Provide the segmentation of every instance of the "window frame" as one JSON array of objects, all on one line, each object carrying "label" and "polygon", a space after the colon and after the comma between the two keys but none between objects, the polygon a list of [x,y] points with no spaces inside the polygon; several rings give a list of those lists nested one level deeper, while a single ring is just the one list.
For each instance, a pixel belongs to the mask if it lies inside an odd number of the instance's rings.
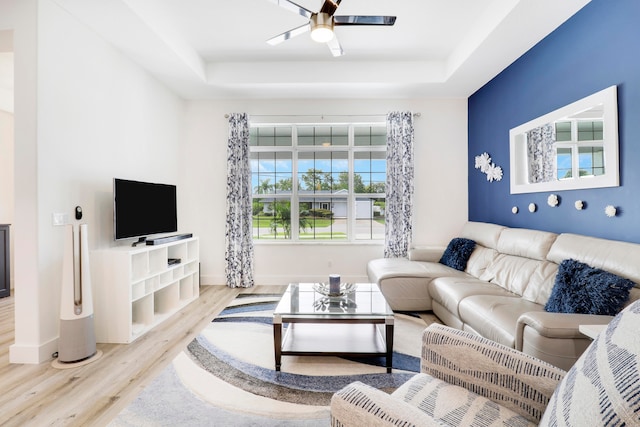
[{"label": "window frame", "polygon": [[[301,197],[306,198],[324,197],[330,199],[329,205],[333,205],[336,200],[346,200],[347,210],[347,235],[345,239],[301,239],[299,227],[291,227],[289,239],[267,239],[253,238],[254,244],[360,244],[382,244],[384,240],[384,235],[379,238],[359,239],[355,236],[356,224],[356,198],[366,197],[386,200],[385,193],[354,193],[355,159],[355,152],[382,152],[386,163],[386,121],[372,121],[371,122],[299,123],[276,123],[262,122],[250,123],[250,129],[291,127],[291,145],[278,145],[274,140],[274,145],[250,145],[250,157],[255,153],[273,153],[284,152],[291,153],[291,170],[292,188],[290,193],[256,193],[252,187],[252,201],[261,198],[289,201],[291,210],[291,224],[299,224]],[[348,191],[344,194],[333,192],[318,195],[314,193],[306,194],[299,190],[299,153],[329,153],[332,152],[347,152]],[[302,127],[346,127],[348,132],[346,145],[302,145],[298,143],[298,130]],[[356,145],[355,130],[362,127],[379,128],[384,129],[385,143],[381,145]],[[372,213],[370,221],[374,220]],[[386,179],[386,166],[384,174]]]},{"label": "window frame", "polygon": [[[592,123],[590,124],[600,123],[601,126],[598,132],[603,133],[604,120],[599,118],[597,119],[590,118],[586,119],[574,118],[567,119],[559,120],[553,124],[557,130],[557,123],[570,123],[570,128],[569,132],[563,132],[569,134],[569,140],[564,140],[556,141],[556,163],[560,158],[559,149],[570,150],[571,164],[571,176],[566,178],[560,178],[558,172],[565,169],[560,169],[556,166],[556,177],[558,181],[566,179],[581,178],[588,178],[603,175],[605,173],[599,174],[592,173],[596,166],[591,166],[591,173],[584,175],[580,175],[581,168],[580,161],[580,149],[592,149],[597,148],[604,150],[604,138],[592,139],[580,139],[581,130],[579,129],[581,123]],[[604,161],[601,167],[606,174]],[[597,133],[595,129],[590,133]],[[594,157],[592,152],[592,162]]]}]

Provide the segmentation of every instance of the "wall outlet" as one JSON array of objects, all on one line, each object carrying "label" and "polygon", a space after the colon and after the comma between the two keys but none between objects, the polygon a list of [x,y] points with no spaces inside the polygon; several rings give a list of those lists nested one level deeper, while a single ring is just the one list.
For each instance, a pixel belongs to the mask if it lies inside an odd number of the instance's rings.
[{"label": "wall outlet", "polygon": [[52,216],[52,225],[55,226],[60,226],[64,225],[68,223],[68,214],[64,213],[53,213]]}]

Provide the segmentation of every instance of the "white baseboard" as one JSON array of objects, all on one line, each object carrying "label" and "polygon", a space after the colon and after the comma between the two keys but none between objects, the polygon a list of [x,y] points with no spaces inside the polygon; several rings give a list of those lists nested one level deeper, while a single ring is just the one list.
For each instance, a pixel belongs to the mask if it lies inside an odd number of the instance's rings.
[{"label": "white baseboard", "polygon": [[10,346],[9,351],[9,359],[10,363],[21,364],[39,364],[50,360],[53,358],[52,354],[58,351],[58,337],[56,337],[47,342],[39,345],[21,345],[17,343]]}]

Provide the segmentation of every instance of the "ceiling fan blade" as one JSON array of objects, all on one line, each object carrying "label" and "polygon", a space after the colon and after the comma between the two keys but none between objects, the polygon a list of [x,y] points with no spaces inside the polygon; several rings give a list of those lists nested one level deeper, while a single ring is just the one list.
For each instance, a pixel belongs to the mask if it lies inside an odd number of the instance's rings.
[{"label": "ceiling fan blade", "polygon": [[396,20],[396,16],[362,16],[348,15],[346,16],[334,16],[334,25],[338,26],[341,25],[376,25],[389,26],[393,26]]},{"label": "ceiling fan blade", "polygon": [[309,10],[304,7],[297,4],[292,1],[288,0],[270,0],[271,2],[292,12],[298,14],[307,18],[311,18],[313,12]]},{"label": "ceiling fan blade", "polygon": [[325,0],[321,8],[318,13],[326,13],[330,16],[333,16],[341,2],[341,0]]},{"label": "ceiling fan blade", "polygon": [[299,35],[309,31],[310,27],[310,23],[307,23],[278,35],[267,40],[267,43],[271,45],[276,45],[292,38]]},{"label": "ceiling fan blade", "polygon": [[336,57],[344,55],[344,52],[334,32],[334,37],[326,43],[330,50],[333,56]]}]

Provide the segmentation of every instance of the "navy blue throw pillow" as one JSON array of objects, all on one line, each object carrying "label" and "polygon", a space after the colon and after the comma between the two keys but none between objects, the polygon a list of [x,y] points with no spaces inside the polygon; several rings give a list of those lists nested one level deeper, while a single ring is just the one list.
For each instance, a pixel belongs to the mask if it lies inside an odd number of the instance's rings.
[{"label": "navy blue throw pillow", "polygon": [[573,313],[608,315],[614,316],[621,310],[628,299],[630,290],[635,286],[634,282],[614,274],[588,265],[572,259],[566,259],[560,265],[550,297],[545,306],[546,312]]},{"label": "navy blue throw pillow", "polygon": [[476,245],[475,241],[464,238],[455,238],[450,241],[439,262],[452,268],[462,271],[466,269],[468,260]]}]

